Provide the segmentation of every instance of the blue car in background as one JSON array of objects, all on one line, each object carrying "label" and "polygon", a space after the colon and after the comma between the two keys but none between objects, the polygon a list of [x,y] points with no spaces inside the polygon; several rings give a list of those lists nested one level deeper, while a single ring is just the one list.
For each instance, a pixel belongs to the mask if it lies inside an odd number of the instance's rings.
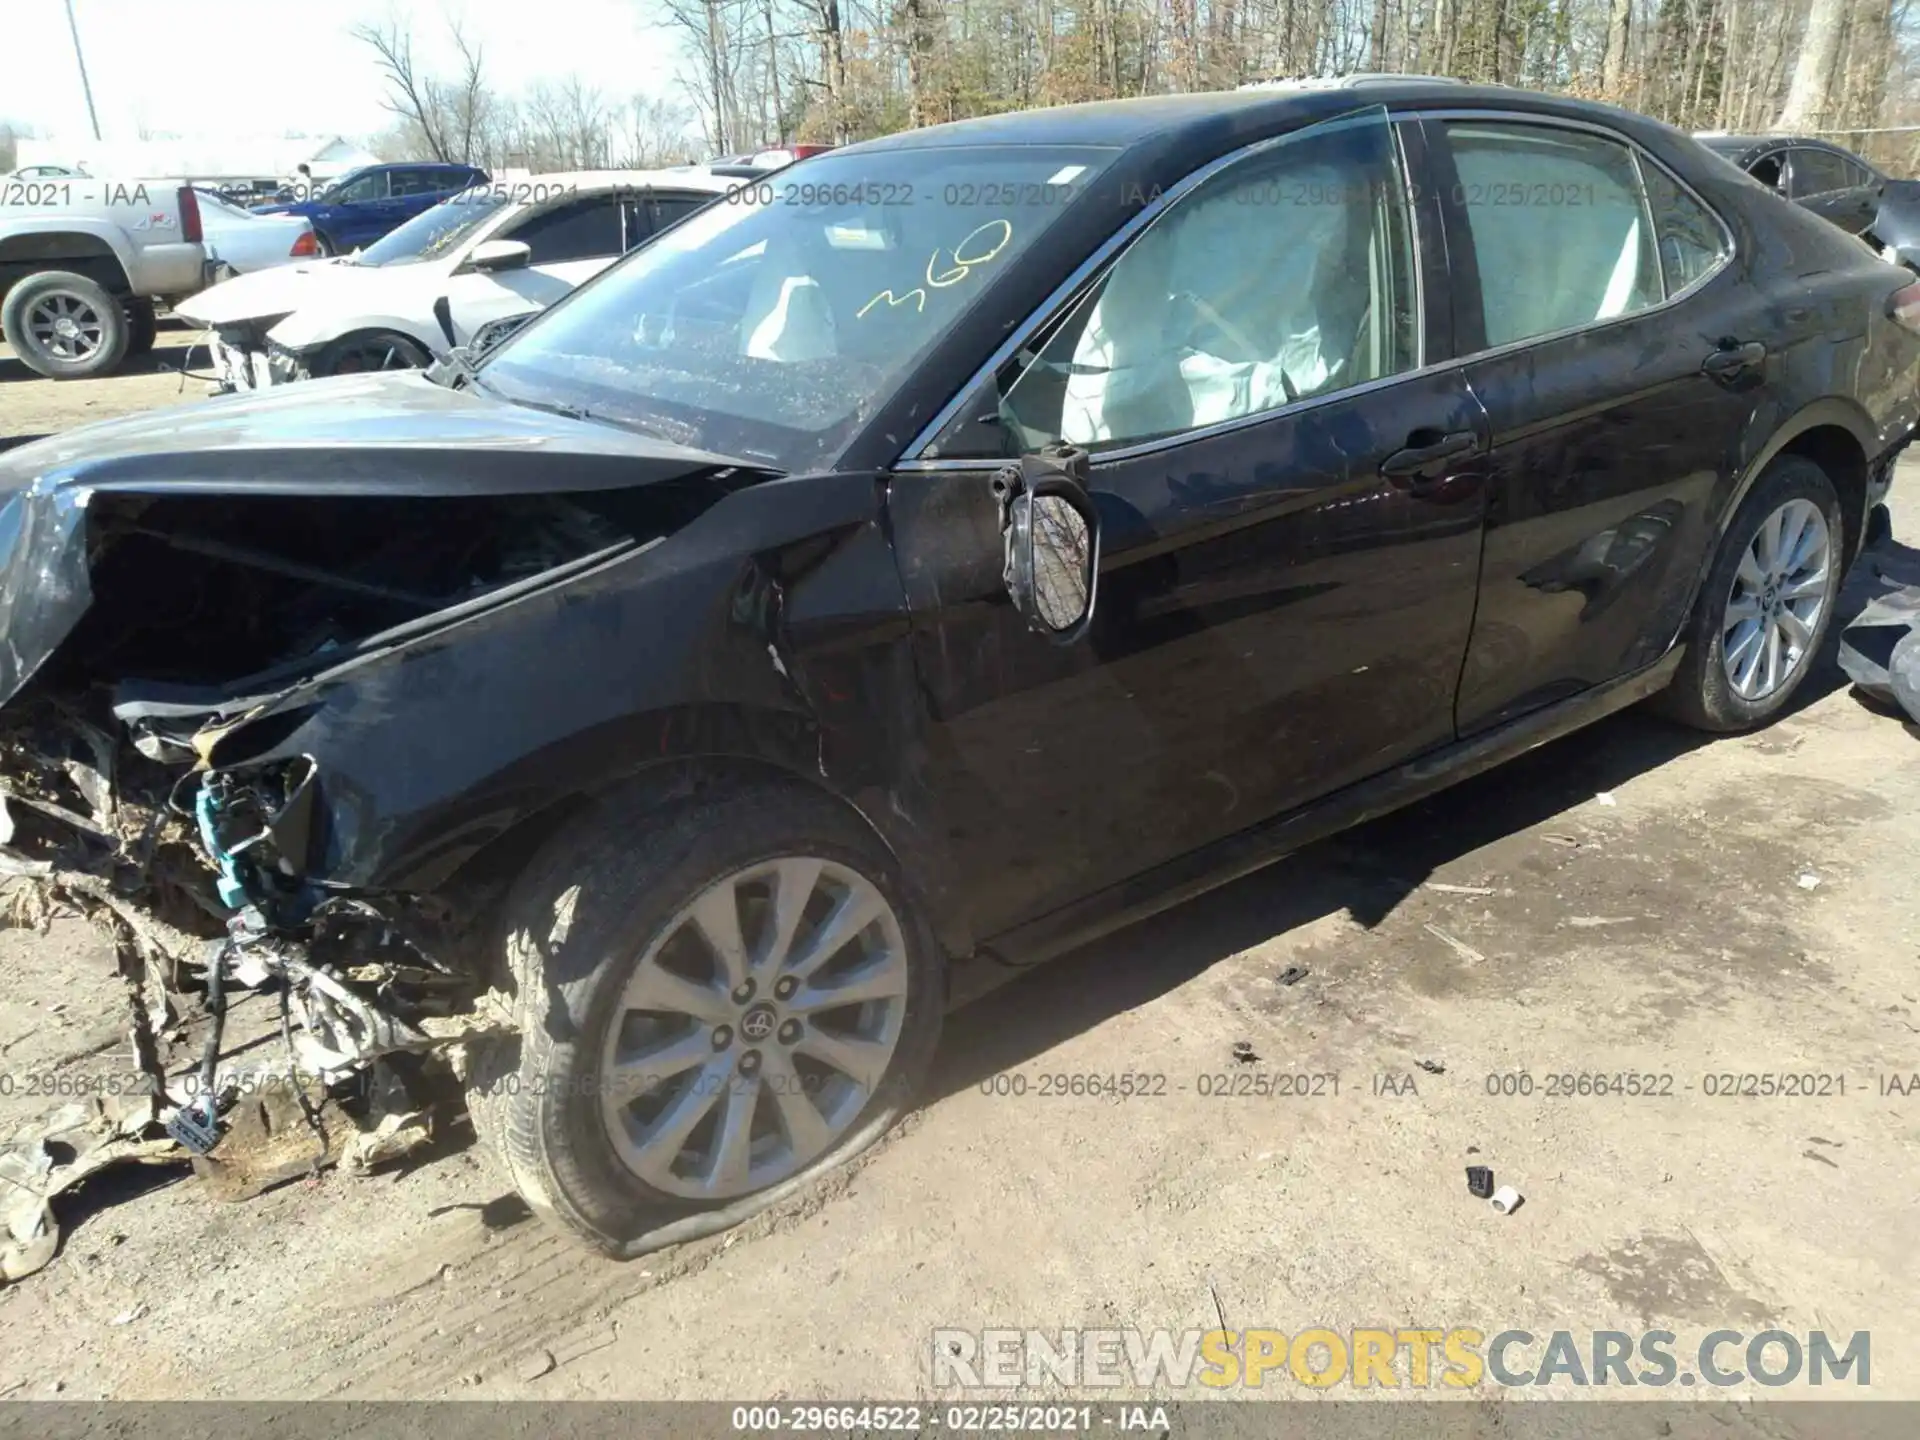
[{"label": "blue car in background", "polygon": [[309,219],[323,254],[345,254],[372,243],[408,220],[464,189],[488,181],[488,172],[470,165],[445,163],[394,163],[361,167],[310,195],[282,191],[289,198],[252,208],[255,214],[295,214]]}]

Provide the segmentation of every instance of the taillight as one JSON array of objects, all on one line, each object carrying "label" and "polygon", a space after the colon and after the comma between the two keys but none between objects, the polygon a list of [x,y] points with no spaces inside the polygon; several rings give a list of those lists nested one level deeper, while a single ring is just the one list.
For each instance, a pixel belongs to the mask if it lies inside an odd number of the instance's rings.
[{"label": "taillight", "polygon": [[1898,290],[1889,298],[1887,310],[1889,318],[1915,334],[1920,334],[1920,281],[1914,281]]},{"label": "taillight", "polygon": [[178,190],[178,205],[183,239],[189,243],[200,243],[203,238],[202,222],[196,194],[189,185]]},{"label": "taillight", "polygon": [[310,230],[305,230],[296,239],[289,253],[289,257],[310,257],[319,255],[319,248],[315,234]]}]

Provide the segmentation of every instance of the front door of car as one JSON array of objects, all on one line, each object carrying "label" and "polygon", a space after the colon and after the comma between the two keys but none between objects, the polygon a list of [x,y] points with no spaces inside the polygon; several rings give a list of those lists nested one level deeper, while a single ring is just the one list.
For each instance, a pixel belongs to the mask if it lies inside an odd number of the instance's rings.
[{"label": "front door of car", "polygon": [[1840,153],[1813,146],[1795,146],[1789,151],[1788,176],[1789,195],[1793,200],[1853,235],[1869,229],[1877,217],[1883,185],[1878,177]]},{"label": "front door of car", "polygon": [[335,249],[343,254],[372,243],[393,227],[387,220],[387,208],[390,204],[390,171],[378,170],[360,175],[329,201],[322,214],[315,216],[315,224],[325,232]]},{"label": "front door of car", "polygon": [[[976,932],[988,936],[1160,865],[1452,739],[1454,690],[1470,627],[1480,545],[1484,422],[1457,366],[1422,362],[1448,353],[1442,304],[1420,313],[1417,296],[1445,294],[1434,218],[1413,205],[1394,127],[1378,109],[1253,147],[1181,194],[1102,271],[1046,314],[997,373],[978,382],[921,458],[905,461],[889,485],[889,518],[908,599],[931,734],[924,777],[941,797]],[[1092,628],[1082,641],[1063,647],[1028,630],[1005,600],[992,457],[1033,450],[1055,440],[1087,448],[1104,545]]]},{"label": "front door of car", "polygon": [[492,271],[465,265],[456,270],[448,289],[448,312],[454,332],[451,344],[471,344],[484,328],[510,318],[534,314],[559,300],[612,263],[623,252],[630,199],[621,193],[605,191],[576,196],[534,211],[496,231],[490,239],[524,242],[532,253],[526,266]]},{"label": "front door of car", "polygon": [[1454,278],[1455,325],[1471,386],[1492,419],[1493,459],[1485,549],[1471,645],[1461,679],[1458,724],[1465,736],[1651,663],[1666,650],[1684,617],[1713,524],[1710,504],[1737,459],[1740,434],[1767,366],[1767,327],[1759,294],[1726,272],[1730,241],[1722,222],[1653,159],[1608,133],[1518,117],[1429,120],[1434,171],[1444,203]]}]

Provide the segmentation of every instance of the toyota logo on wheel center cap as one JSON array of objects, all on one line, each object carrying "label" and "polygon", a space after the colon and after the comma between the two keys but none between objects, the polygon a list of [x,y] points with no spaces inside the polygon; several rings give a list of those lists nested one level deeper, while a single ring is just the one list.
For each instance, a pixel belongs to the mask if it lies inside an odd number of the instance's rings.
[{"label": "toyota logo on wheel center cap", "polygon": [[773,1034],[776,1024],[776,1013],[770,1005],[763,1004],[755,1006],[746,1012],[740,1023],[741,1034],[751,1041],[763,1041]]}]

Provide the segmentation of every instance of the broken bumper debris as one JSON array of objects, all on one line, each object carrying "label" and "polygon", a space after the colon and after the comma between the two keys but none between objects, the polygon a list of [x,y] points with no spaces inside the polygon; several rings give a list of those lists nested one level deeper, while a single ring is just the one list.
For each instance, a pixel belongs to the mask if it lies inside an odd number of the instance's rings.
[{"label": "broken bumper debris", "polygon": [[1842,633],[1838,658],[1842,669],[1864,694],[1885,707],[1898,709],[1915,722],[1920,724],[1920,586],[1911,586],[1871,600]]},{"label": "broken bumper debris", "polygon": [[[506,671],[514,655],[560,649],[547,634],[597,583],[750,478],[716,458],[565,419],[473,400],[416,378],[356,377],[308,386],[325,405],[279,393],[234,398],[163,426],[144,416],[21,447],[0,458],[0,899],[8,923],[43,926],[57,912],[86,916],[109,937],[128,1002],[127,1025],[143,1088],[114,1114],[59,1112],[0,1150],[0,1275],[28,1273],[53,1252],[53,1198],[102,1163],[191,1157],[230,1194],[321,1164],[372,1165],[406,1152],[430,1135],[439,1074],[465,1072],[468,1044],[511,1028],[474,945],[492,891],[451,881],[511,807],[474,789],[513,763],[594,719],[567,714],[481,715],[460,693]],[[237,1153],[255,1140],[294,1150],[262,1159]],[[268,1090],[292,1109],[275,1121],[258,1113]]]}]

